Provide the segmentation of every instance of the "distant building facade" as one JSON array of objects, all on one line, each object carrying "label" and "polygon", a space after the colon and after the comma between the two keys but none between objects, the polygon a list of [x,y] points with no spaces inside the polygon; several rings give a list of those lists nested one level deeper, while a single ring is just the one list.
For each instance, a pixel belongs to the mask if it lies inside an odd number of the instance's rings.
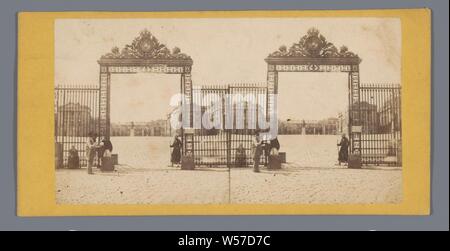
[{"label": "distant building facade", "polygon": [[344,121],[338,118],[330,118],[322,120],[294,120],[278,121],[278,134],[283,135],[297,134],[312,135],[318,134],[319,135],[333,135],[342,133],[342,129],[345,127],[342,124]]},{"label": "distant building facade", "polygon": [[[376,134],[397,132],[401,130],[401,116],[399,107],[400,105],[400,97],[396,97],[385,101],[379,108],[378,106],[364,101],[353,105],[354,109],[350,109],[353,114],[353,118],[357,117],[357,112],[360,112],[360,121],[353,120],[352,125],[362,125],[362,133],[367,134]],[[347,110],[344,114],[340,114],[336,117],[333,117],[322,120],[294,120],[278,121],[278,133],[281,135],[297,134],[314,135],[314,134],[323,135],[331,135],[335,134],[348,133],[349,117],[349,111]]]},{"label": "distant building facade", "polygon": [[[376,104],[371,104],[365,101],[353,106],[360,106],[361,121],[352,121],[356,125],[362,125],[362,132],[366,134],[371,134],[390,133],[398,131],[401,129],[401,118],[400,109],[397,108],[400,106],[400,97],[396,97],[383,103],[379,108]],[[353,111],[354,113],[358,112],[358,109],[354,108]],[[345,120],[349,120],[347,111]],[[356,114],[353,115],[356,117]]]},{"label": "distant building facade", "polygon": [[95,126],[96,121],[92,118],[91,113],[91,109],[87,106],[81,105],[77,103],[68,103],[58,107],[57,112],[55,116],[55,125],[65,125],[58,128],[57,132],[58,136],[87,136],[88,134]]},{"label": "distant building facade", "polygon": [[[360,115],[362,127],[362,132],[371,134],[372,133],[376,133],[379,129],[379,116],[376,105],[375,105],[364,101],[354,105],[353,106],[359,106]],[[359,110],[355,107],[355,109],[351,109],[356,112]],[[356,125],[361,124],[356,121],[354,121]]]},{"label": "distant building facade", "polygon": [[400,113],[401,109],[399,109],[400,105],[400,95],[395,97],[387,100],[382,106],[379,113],[379,129],[380,133],[382,133],[397,132],[401,130],[401,115]]},{"label": "distant building facade", "polygon": [[115,123],[111,123],[111,136],[172,136],[174,132],[171,127],[168,120],[154,120],[156,121],[144,122],[137,122]]}]

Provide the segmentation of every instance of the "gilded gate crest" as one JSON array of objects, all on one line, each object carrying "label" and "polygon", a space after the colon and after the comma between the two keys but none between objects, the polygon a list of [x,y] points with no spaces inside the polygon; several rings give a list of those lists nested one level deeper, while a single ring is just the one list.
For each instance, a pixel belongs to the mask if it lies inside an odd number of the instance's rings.
[{"label": "gilded gate crest", "polygon": [[314,28],[310,28],[307,32],[307,34],[302,37],[298,43],[294,43],[289,49],[285,46],[280,46],[278,50],[270,54],[268,58],[282,58],[293,57],[316,58],[355,58],[360,61],[358,55],[348,50],[347,46],[341,46],[339,50],[337,48],[333,43],[327,41],[325,37],[321,34],[318,29]]},{"label": "gilded gate crest", "polygon": [[157,38],[149,31],[145,29],[146,30],[141,31],[138,37],[135,38],[131,44],[128,44],[121,50],[117,47],[112,48],[111,52],[108,53],[102,56],[101,59],[191,59],[191,57],[182,52],[178,47],[174,47],[171,52],[164,44],[159,42]]}]

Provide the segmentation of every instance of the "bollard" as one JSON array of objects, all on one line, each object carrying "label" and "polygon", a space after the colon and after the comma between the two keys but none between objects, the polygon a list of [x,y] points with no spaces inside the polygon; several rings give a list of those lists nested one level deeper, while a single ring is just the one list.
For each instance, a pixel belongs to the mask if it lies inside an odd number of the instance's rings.
[{"label": "bollard", "polygon": [[102,160],[101,171],[109,172],[114,171],[114,165],[111,157],[103,157]]},{"label": "bollard", "polygon": [[348,168],[355,169],[360,169],[362,166],[361,160],[361,156],[358,154],[349,154],[348,159]]},{"label": "bollard", "polygon": [[270,155],[269,158],[268,169],[276,170],[277,169],[281,169],[281,159],[279,155]]},{"label": "bollard", "polygon": [[112,155],[110,151],[108,150],[106,150],[103,155],[101,163],[101,168],[100,166],[101,171],[110,172],[114,171],[114,167]]},{"label": "bollard", "polygon": [[192,156],[190,156],[184,155],[186,156],[182,156],[181,161],[181,169],[184,170],[194,170],[195,168],[195,166],[194,161]]}]

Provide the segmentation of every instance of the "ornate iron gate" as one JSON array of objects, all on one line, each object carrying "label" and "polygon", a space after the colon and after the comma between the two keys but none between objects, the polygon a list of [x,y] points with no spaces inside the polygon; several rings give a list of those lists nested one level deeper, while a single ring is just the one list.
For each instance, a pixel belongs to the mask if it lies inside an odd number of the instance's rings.
[{"label": "ornate iron gate", "polygon": [[363,84],[360,88],[361,101],[359,109],[361,113],[362,129],[362,162],[365,164],[384,164],[401,166],[402,162],[401,109],[401,86],[392,84]]},{"label": "ornate iron gate", "polygon": [[68,155],[71,148],[75,148],[79,155],[81,167],[87,165],[85,153],[85,144],[88,138],[88,134],[92,132],[99,135],[99,98],[100,90],[98,86],[56,86],[55,91],[55,148],[57,159],[56,167],[60,167],[67,166]]},{"label": "ornate iron gate", "polygon": [[270,94],[278,94],[278,75],[282,72],[339,72],[348,74],[349,102],[349,109],[348,132],[350,140],[350,153],[355,156],[362,157],[361,130],[362,125],[360,117],[359,104],[361,103],[360,96],[360,70],[359,65],[362,59],[355,53],[349,50],[346,46],[342,46],[338,49],[334,44],[330,42],[315,28],[311,28],[307,32],[299,41],[295,43],[289,48],[284,45],[280,46],[278,50],[270,53],[265,60],[267,63],[267,84],[269,92],[268,107],[269,114],[274,111],[275,103]]},{"label": "ornate iron gate", "polygon": [[[221,128],[205,129],[202,124],[201,129],[195,128],[192,141],[194,161],[196,165],[218,166],[219,165],[231,167],[232,166],[237,166],[236,159],[237,154],[245,153],[245,163],[240,163],[240,166],[245,166],[253,163],[252,154],[252,138],[257,128],[249,128],[246,118],[250,111],[249,106],[245,99],[246,95],[267,95],[267,88],[265,85],[245,84],[237,84],[226,86],[203,86],[193,89],[193,102],[201,112],[201,116],[203,117],[211,103],[221,103],[220,107],[223,122]],[[231,112],[226,110],[226,95],[229,95],[231,104],[232,114],[231,118],[232,128],[224,128],[227,113]],[[244,127],[237,129],[236,126],[238,117],[243,115],[243,123]],[[266,104],[255,104],[265,108],[261,113],[266,114]],[[266,165],[266,157],[262,156],[261,163]],[[257,109],[256,111],[255,118],[261,115]]]}]

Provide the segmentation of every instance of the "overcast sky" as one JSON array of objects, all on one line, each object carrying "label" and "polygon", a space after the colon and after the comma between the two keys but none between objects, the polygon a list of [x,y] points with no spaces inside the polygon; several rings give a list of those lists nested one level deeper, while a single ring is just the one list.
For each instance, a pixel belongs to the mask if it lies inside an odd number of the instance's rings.
[{"label": "overcast sky", "polygon": [[[360,72],[361,83],[400,83],[401,51],[401,28],[399,19],[389,18],[298,18],[200,19],[61,19],[55,22],[55,84],[98,84],[99,67],[97,60],[115,46],[121,48],[130,43],[143,29],[147,29],[171,50],[175,46],[193,58],[192,78],[194,85],[226,84],[235,83],[265,83],[267,66],[264,59],[270,53],[276,50],[282,45],[290,46],[295,43],[312,27],[318,28],[323,35],[338,48],[344,45],[361,57]],[[343,73],[281,73],[279,79],[279,117],[295,119],[320,119],[336,115],[347,107],[347,75]],[[112,80],[111,120],[115,122],[144,121],[164,118],[169,110],[168,101],[171,95],[179,91],[179,76],[160,74],[131,74],[129,75],[113,75]]]}]

